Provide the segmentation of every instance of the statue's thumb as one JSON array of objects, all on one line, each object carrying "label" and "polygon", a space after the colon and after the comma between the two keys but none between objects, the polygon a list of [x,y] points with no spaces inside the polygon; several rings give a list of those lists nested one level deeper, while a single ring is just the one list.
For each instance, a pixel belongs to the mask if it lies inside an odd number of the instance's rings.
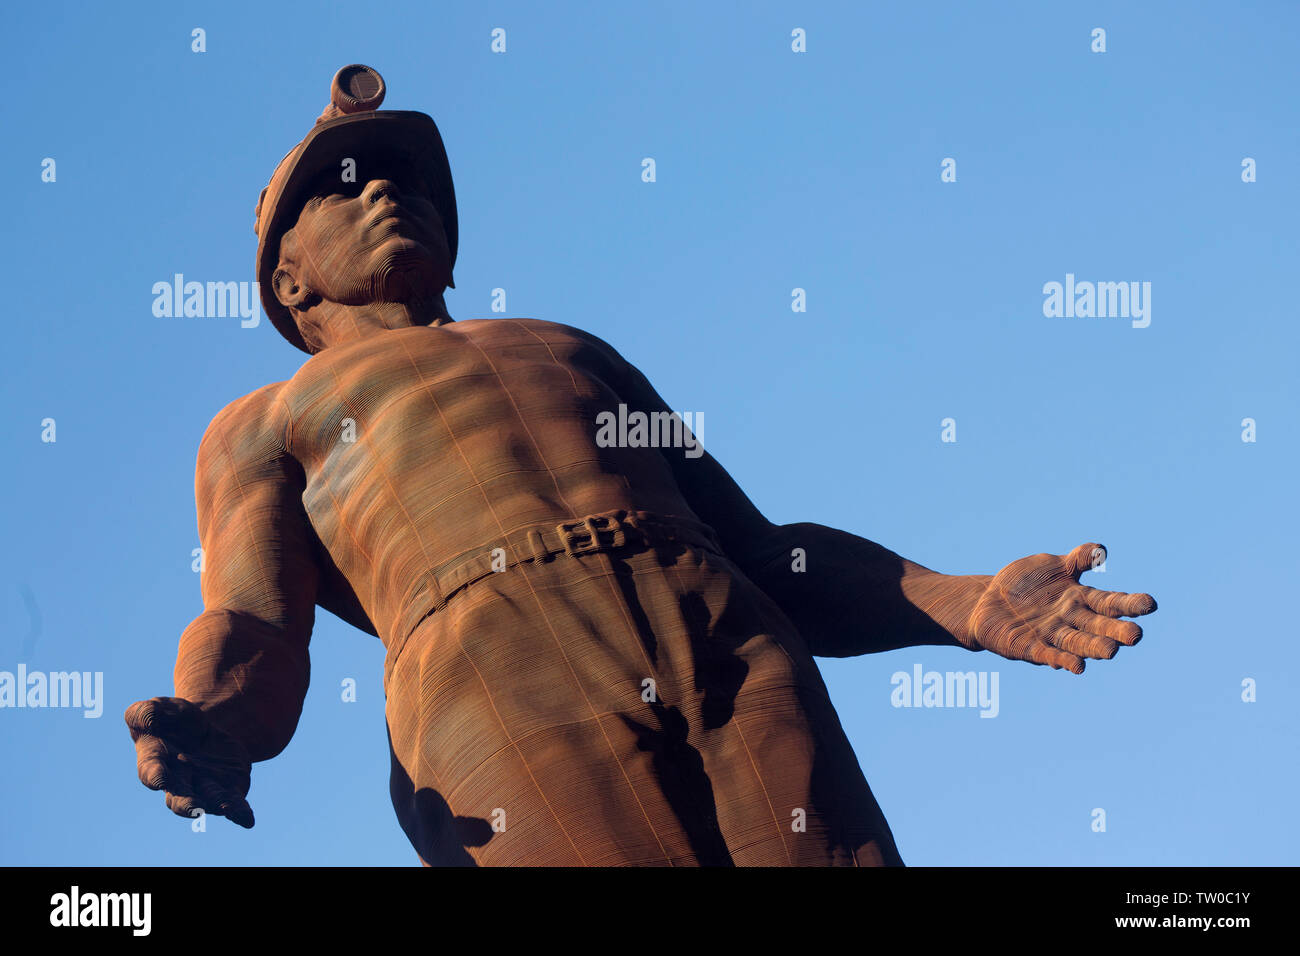
[{"label": "statue's thumb", "polygon": [[1068,573],[1076,578],[1084,573],[1097,567],[1105,562],[1107,553],[1104,545],[1090,542],[1078,546],[1066,556],[1066,565]]}]

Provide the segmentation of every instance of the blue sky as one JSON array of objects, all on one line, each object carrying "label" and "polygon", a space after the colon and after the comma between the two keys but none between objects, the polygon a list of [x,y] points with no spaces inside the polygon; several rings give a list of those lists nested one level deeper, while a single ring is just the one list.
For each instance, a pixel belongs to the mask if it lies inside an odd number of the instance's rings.
[{"label": "blue sky", "polygon": [[[863,535],[941,572],[993,572],[1019,556],[1100,540],[1111,549],[1106,571],[1084,582],[1158,597],[1142,644],[1077,676],[963,651],[925,648],[823,663],[823,675],[908,864],[1296,864],[1296,586],[1296,281],[1299,135],[1295,46],[1300,10],[1292,3],[746,4],[306,4],[228,3],[107,6],[48,3],[9,10],[2,52],[18,94],[1,98],[7,364],[0,385],[4,551],[0,558],[0,669],[103,671],[104,717],[71,710],[0,709],[0,864],[415,864],[389,803],[379,643],[321,611],[312,645],[314,681],[296,739],[278,759],[254,767],[252,832],[216,819],[200,834],[139,785],[121,712],[136,699],[170,693],[177,637],[202,607],[195,573],[194,456],[206,423],[231,399],[293,374],[303,358],[263,320],[155,318],[151,287],[178,272],[197,280],[253,280],[253,205],[276,164],[322,110],[335,69],[359,61],[384,73],[388,108],[425,110],[437,120],[452,160],[462,229],[451,315],[491,318],[491,289],[506,288],[508,312],[590,329],[639,365],[673,408],[704,411],[706,445],[773,521],[818,521]],[[913,668],[997,671],[1000,713],[891,707],[891,674]],[[1078,280],[1151,282],[1151,322],[1043,316],[1043,285]],[[492,28],[506,29],[507,53],[490,52]],[[341,702],[340,681],[357,680],[358,702]],[[793,28],[807,30],[807,53],[790,51]],[[192,28],[206,30],[207,53],[191,52]],[[657,182],[641,182],[642,158],[655,158]],[[791,311],[792,288],[806,289],[807,312]],[[957,442],[940,441],[942,419],[955,419]],[[1106,53],[1091,52],[1093,28],[1106,29]],[[956,160],[957,182],[940,182],[945,157]],[[1257,182],[1241,181],[1244,157],[1256,160]],[[55,419],[57,442],[40,440],[44,418]],[[43,158],[56,160],[56,181],[41,181]],[[1256,442],[1242,442],[1242,419],[1256,421]],[[1093,808],[1106,810],[1106,832],[1093,832]]]}]

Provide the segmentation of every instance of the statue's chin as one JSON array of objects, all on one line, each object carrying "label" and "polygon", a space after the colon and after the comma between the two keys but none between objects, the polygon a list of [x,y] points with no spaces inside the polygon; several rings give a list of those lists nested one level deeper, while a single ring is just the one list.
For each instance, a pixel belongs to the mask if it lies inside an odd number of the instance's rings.
[{"label": "statue's chin", "polygon": [[446,282],[439,286],[436,266],[426,249],[420,244],[408,241],[395,248],[386,249],[374,272],[374,293],[377,301],[392,302],[405,302],[422,301],[430,298],[445,288]]}]

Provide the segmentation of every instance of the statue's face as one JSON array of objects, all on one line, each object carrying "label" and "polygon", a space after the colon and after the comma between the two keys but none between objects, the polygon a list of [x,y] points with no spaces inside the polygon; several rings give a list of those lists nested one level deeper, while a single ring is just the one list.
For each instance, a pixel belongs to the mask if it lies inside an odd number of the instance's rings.
[{"label": "statue's face", "polygon": [[400,166],[371,163],[363,176],[359,165],[357,183],[342,182],[339,172],[329,172],[316,181],[293,229],[281,241],[281,261],[301,282],[327,300],[348,305],[362,305],[374,302],[413,302],[426,300],[440,293],[451,283],[450,253],[443,225],[422,177],[406,172]]}]

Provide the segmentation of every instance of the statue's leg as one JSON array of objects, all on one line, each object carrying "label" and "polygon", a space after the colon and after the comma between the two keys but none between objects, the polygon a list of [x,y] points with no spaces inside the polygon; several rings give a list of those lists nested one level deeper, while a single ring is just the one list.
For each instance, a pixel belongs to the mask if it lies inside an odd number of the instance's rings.
[{"label": "statue's leg", "polygon": [[[396,747],[394,742],[392,719],[390,715],[389,732],[389,745],[391,761],[390,793],[399,822],[424,866],[475,866],[475,861],[468,849],[489,828],[470,820],[457,820],[441,793],[426,785],[417,787],[398,755],[398,746],[409,753],[409,741],[404,741],[400,729]],[[419,704],[405,699],[405,687],[389,688],[388,714],[408,712]],[[407,726],[403,720],[398,726]]]},{"label": "statue's leg", "polygon": [[483,865],[684,865],[725,860],[718,834],[697,823],[708,815],[694,795],[704,781],[678,758],[674,726],[665,733],[657,700],[643,699],[644,680],[655,676],[654,656],[638,623],[643,617],[606,554],[594,553],[517,566],[469,585],[417,628],[389,674],[388,722],[394,753],[394,803],[418,852],[432,864],[460,853]]},{"label": "statue's leg", "polygon": [[691,649],[696,695],[682,703],[692,724],[694,742],[713,787],[721,830],[736,865],[894,865],[902,864],[886,821],[869,788],[829,698],[815,663],[785,615],[727,560],[705,552],[690,577],[690,587],[679,595],[683,630]]}]

